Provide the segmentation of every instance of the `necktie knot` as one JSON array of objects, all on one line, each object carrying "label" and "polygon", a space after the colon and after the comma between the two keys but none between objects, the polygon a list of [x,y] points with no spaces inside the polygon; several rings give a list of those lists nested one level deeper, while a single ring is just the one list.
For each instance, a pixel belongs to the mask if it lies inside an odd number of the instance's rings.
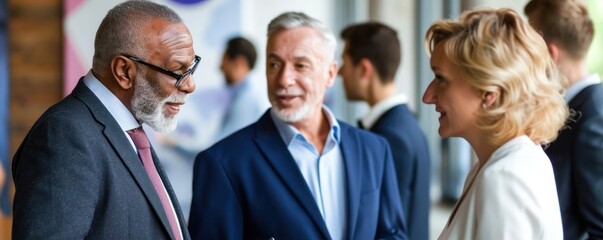
[{"label": "necktie knot", "polygon": [[140,127],[127,131],[127,132],[132,139],[137,149],[139,149],[150,148],[150,144],[146,134],[141,125]]}]

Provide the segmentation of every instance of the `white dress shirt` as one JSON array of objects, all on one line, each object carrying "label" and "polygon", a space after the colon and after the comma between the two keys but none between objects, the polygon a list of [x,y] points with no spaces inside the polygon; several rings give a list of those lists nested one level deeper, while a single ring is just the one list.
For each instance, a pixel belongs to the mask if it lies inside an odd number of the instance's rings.
[{"label": "white dress shirt", "polygon": [[381,101],[372,107],[367,114],[361,120],[363,129],[370,129],[375,123],[385,112],[394,107],[398,105],[405,104],[408,102],[406,95],[402,94],[398,94],[400,95],[395,95]]}]

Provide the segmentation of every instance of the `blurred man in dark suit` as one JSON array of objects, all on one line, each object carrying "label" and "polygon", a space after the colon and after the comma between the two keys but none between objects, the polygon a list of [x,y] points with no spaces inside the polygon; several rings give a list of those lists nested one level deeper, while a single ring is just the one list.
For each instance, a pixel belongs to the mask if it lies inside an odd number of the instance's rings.
[{"label": "blurred man in dark suit", "polygon": [[587,54],[593,38],[594,27],[585,4],[578,0],[532,0],[525,6],[525,12],[531,24],[542,33],[544,39],[547,43],[550,53],[560,71],[569,80],[569,87],[564,98],[568,102],[569,108],[575,111],[567,125],[560,133],[557,139],[548,146],[545,150],[553,165],[563,224],[564,239],[603,239],[603,89],[599,74],[589,74],[587,67]]},{"label": "blurred man in dark suit", "polygon": [[397,92],[394,79],[401,59],[401,45],[395,30],[381,23],[369,22],[348,26],[341,33],[345,46],[342,54],[343,64],[339,72],[342,77],[347,98],[351,100],[357,100],[367,102],[371,108],[368,114],[358,122],[360,127],[369,130],[386,138],[391,148],[396,172],[398,185],[410,239],[427,240],[429,236],[428,228],[429,224],[430,188],[430,158],[426,139],[414,115],[408,107],[406,96]]}]

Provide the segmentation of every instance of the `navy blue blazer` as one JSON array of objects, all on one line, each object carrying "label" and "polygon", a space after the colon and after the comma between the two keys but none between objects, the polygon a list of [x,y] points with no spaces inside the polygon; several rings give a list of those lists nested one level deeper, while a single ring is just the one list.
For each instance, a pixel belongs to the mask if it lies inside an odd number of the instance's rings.
[{"label": "navy blue blazer", "polygon": [[[198,155],[194,164],[193,185],[193,197],[189,222],[189,229],[192,239],[331,239],[326,226],[313,197],[299,169],[278,132],[268,110],[257,122],[224,139]],[[406,239],[406,231],[390,151],[387,142],[381,137],[340,122],[341,130],[341,141],[340,146],[344,161],[347,184],[347,228],[346,239]]]},{"label": "navy blue blazer", "polygon": [[563,224],[564,239],[581,239],[587,236],[591,239],[603,239],[603,85],[595,84],[584,89],[569,102],[569,108],[574,110],[576,114],[566,127],[560,133],[558,137],[545,151],[551,160],[554,170]]},{"label": "navy blue blazer", "polygon": [[[13,159],[13,173],[15,188],[12,238],[18,239],[172,239],[169,223],[159,198],[136,152],[116,121],[100,101],[81,80],[71,94],[47,110],[35,123],[21,144]],[[183,215],[171,185],[154,151],[152,155],[158,172],[173,203],[185,239],[190,239]]]},{"label": "navy blue blazer", "polygon": [[416,240],[427,240],[429,235],[430,181],[431,174],[429,150],[425,136],[420,127],[414,115],[408,108],[406,104],[400,104],[386,111],[374,124],[369,130],[386,138],[391,148],[400,196],[405,214],[409,239]]}]

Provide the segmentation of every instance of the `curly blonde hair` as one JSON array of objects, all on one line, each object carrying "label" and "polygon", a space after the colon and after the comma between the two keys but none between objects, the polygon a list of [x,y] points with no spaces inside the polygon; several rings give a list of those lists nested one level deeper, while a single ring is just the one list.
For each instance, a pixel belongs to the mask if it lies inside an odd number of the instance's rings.
[{"label": "curly blonde hair", "polygon": [[559,130],[564,124],[568,116],[568,110],[562,95],[568,83],[560,74],[549,54],[546,44],[540,35],[511,8],[475,10],[464,12],[458,20],[441,20],[434,23],[428,30],[424,41],[427,52],[430,56],[437,44],[444,44],[445,54],[467,77],[467,81],[474,87],[484,92],[499,92],[498,97],[492,105],[485,107],[477,113],[478,119],[477,128],[494,132],[490,139],[493,144],[500,145],[514,137],[525,134],[535,143],[544,144],[551,142],[556,138]]}]

